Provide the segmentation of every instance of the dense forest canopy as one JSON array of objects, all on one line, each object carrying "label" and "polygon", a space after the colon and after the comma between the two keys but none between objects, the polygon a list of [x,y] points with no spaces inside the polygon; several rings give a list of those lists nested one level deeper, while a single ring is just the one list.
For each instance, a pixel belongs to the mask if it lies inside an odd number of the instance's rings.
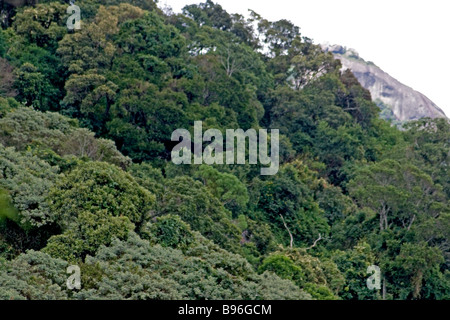
[{"label": "dense forest canopy", "polygon": [[[252,10],[249,17],[229,13],[212,1],[186,6],[180,15],[161,8],[152,0],[76,0],[81,10],[81,30],[67,30],[67,1],[39,1],[16,7],[4,1],[0,13],[0,299],[450,299],[450,123],[445,119],[424,119],[406,124],[402,131],[379,117],[380,110],[350,71],[341,72],[341,62],[325,52],[288,20],[268,21]],[[176,165],[171,162],[172,132],[180,127],[192,131],[194,121],[201,121],[205,129],[275,129],[280,131],[280,169],[275,176],[260,176],[260,165]],[[382,275],[382,290],[370,290],[366,283],[368,266],[379,265]],[[66,284],[68,265],[80,266],[82,289],[69,291]]]}]

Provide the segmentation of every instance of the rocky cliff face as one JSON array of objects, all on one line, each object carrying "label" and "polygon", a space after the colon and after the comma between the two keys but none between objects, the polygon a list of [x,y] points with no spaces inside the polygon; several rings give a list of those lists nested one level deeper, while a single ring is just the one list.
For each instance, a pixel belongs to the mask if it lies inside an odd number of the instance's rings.
[{"label": "rocky cliff face", "polygon": [[442,117],[446,117],[444,112],[434,103],[424,95],[401,83],[371,62],[367,62],[361,58],[355,50],[346,48],[338,45],[331,46],[323,44],[322,48],[326,51],[332,52],[337,59],[341,60],[344,69],[350,69],[355,75],[363,87],[370,91],[373,99],[382,110],[382,117],[402,122],[404,121],[415,120],[426,117],[437,118]]}]

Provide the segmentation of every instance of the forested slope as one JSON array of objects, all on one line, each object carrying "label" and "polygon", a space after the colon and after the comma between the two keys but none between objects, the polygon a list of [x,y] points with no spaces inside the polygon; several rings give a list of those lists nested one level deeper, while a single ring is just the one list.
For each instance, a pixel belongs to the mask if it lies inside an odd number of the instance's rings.
[{"label": "forested slope", "polygon": [[[268,21],[253,11],[250,19],[228,13],[212,1],[185,7],[182,15],[163,11],[151,0],[76,1],[82,12],[81,30],[67,31],[67,4],[63,1],[41,1],[36,6],[7,7],[0,34],[0,299],[383,299],[450,299],[450,160],[450,125],[446,119],[423,119],[408,123],[402,132],[379,118],[379,109],[351,72],[340,72],[341,64],[288,21]],[[261,176],[259,165],[176,165],[171,162],[171,133],[180,127],[192,130],[194,121],[203,121],[203,129],[280,129],[280,171],[274,176]],[[379,265],[383,276],[383,290],[369,290],[366,284],[368,266]],[[81,267],[81,290],[68,290],[66,268],[72,264]]]}]

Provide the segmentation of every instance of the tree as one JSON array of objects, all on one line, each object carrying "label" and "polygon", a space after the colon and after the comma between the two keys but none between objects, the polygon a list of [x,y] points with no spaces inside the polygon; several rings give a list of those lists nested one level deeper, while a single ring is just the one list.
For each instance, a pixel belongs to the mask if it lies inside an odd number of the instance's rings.
[{"label": "tree", "polygon": [[239,256],[220,249],[209,241],[202,237],[197,235],[194,247],[184,255],[180,250],[151,245],[132,233],[127,241],[114,240],[110,247],[103,246],[94,257],[88,257],[82,269],[100,279],[94,283],[90,282],[90,287],[82,290],[74,296],[79,299],[93,299],[97,298],[116,299],[225,299],[233,297],[244,299],[310,299],[310,296],[298,288],[290,281],[281,279],[272,273],[267,272],[262,275],[257,275],[251,268],[246,260]]},{"label": "tree", "polygon": [[43,74],[39,72],[35,66],[29,63],[25,63],[25,64],[21,66],[19,70],[17,70],[15,75],[16,77],[14,84],[15,89],[18,91],[17,100],[25,103],[28,107],[33,105],[38,108],[44,105],[43,97],[47,95],[50,87],[50,83],[46,80]]},{"label": "tree", "polygon": [[148,54],[163,59],[171,57],[177,57],[183,54],[185,47],[184,38],[180,36],[177,30],[171,26],[164,25],[163,21],[157,14],[153,13],[146,13],[141,19],[129,20],[124,22],[120,29],[117,41],[118,48],[122,49],[124,53],[131,54]]},{"label": "tree", "polygon": [[139,226],[152,216],[152,210],[155,199],[151,193],[138,185],[131,176],[115,166],[106,163],[98,162],[89,162],[80,165],[68,174],[60,179],[54,187],[49,195],[49,199],[52,210],[57,215],[57,220],[63,229],[70,229],[72,224],[77,225],[78,215],[86,211],[92,213],[99,211],[106,215],[114,217],[126,217],[133,223]]},{"label": "tree", "polygon": [[345,278],[345,282],[339,293],[339,296],[346,300],[379,300],[380,298],[378,291],[372,291],[367,288],[367,278],[370,276],[366,273],[368,267],[375,264],[375,257],[369,244],[361,242],[350,250],[334,252],[332,258]]},{"label": "tree", "polygon": [[50,166],[49,164],[35,156],[29,151],[22,154],[15,151],[14,148],[6,148],[0,143],[0,186],[10,191],[13,206],[19,211],[19,222],[23,228],[38,228],[52,224],[55,220],[55,214],[50,209],[46,200],[49,191],[57,177],[58,168]]},{"label": "tree", "polygon": [[80,31],[75,33],[66,34],[59,44],[57,52],[61,57],[61,61],[71,74],[81,74],[93,69],[101,73],[106,69],[110,68],[115,54],[116,48],[111,38],[119,32],[119,18],[117,14],[115,15],[116,10],[107,10],[104,6],[100,6],[96,16],[91,23],[86,23]]},{"label": "tree", "polygon": [[62,158],[57,161],[61,168],[64,167],[62,163],[70,156],[75,156],[81,158],[108,162],[125,168],[130,164],[131,160],[121,154],[111,140],[101,139],[96,139],[94,133],[86,129],[78,128],[78,122],[74,120],[56,113],[49,112],[43,113],[30,108],[20,107],[6,114],[0,121],[0,142],[7,147],[15,147],[16,150],[23,151],[32,147],[35,153],[44,152],[53,152]]},{"label": "tree", "polygon": [[424,119],[416,121],[404,125],[407,130],[406,135],[406,139],[414,152],[402,151],[410,160],[414,159],[417,166],[418,166],[430,175],[434,181],[442,186],[445,193],[450,197],[450,182],[445,178],[449,175],[448,168],[448,164],[450,160],[450,148],[448,144],[450,137],[450,125],[446,119]]},{"label": "tree", "polygon": [[183,14],[192,18],[201,26],[205,25],[213,27],[224,31],[231,29],[232,25],[232,19],[230,15],[223,9],[221,5],[217,3],[213,3],[211,0],[207,0],[207,1],[198,5],[188,5],[183,8]]},{"label": "tree", "polygon": [[51,50],[55,50],[58,41],[61,40],[66,32],[65,25],[64,25],[67,19],[66,6],[60,3],[54,2],[46,4],[38,4],[34,7],[26,7],[20,10],[18,14],[15,17],[13,27],[18,35],[22,36],[30,43],[34,43],[41,47],[48,48]]},{"label": "tree", "polygon": [[68,296],[67,288],[65,284],[67,277],[66,270],[67,262],[59,259],[55,259],[44,253],[37,251],[30,250],[26,254],[22,254],[8,265],[0,266],[0,299],[5,300],[38,300],[42,299],[53,300],[66,300]]},{"label": "tree", "polygon": [[55,258],[59,258],[74,263],[79,263],[83,261],[87,255],[93,255],[101,245],[109,245],[113,239],[126,239],[129,233],[134,230],[135,226],[131,223],[129,218],[123,215],[119,216],[113,216],[106,210],[97,209],[90,211],[79,211],[76,220],[72,222],[69,227],[63,227],[63,232],[49,238],[45,247],[41,250]]},{"label": "tree", "polygon": [[265,271],[271,271],[279,276],[284,279],[288,279],[294,281],[298,285],[302,285],[304,280],[305,275],[300,267],[294,264],[292,260],[284,255],[278,254],[273,254],[266,258],[261,265],[259,269],[261,273]]},{"label": "tree", "polygon": [[402,245],[400,252],[396,259],[396,264],[406,271],[410,275],[411,291],[411,295],[412,299],[419,299],[424,280],[427,278],[429,272],[444,261],[441,252],[436,248],[430,248],[427,244],[422,242],[423,243],[415,244],[406,243]]},{"label": "tree", "polygon": [[287,80],[296,91],[303,88],[311,82],[315,80],[319,77],[327,73],[334,71],[340,64],[328,53],[324,53],[320,47],[307,40],[301,43],[297,39],[293,44],[289,51],[290,65],[287,76]]},{"label": "tree", "polygon": [[92,72],[84,75],[74,75],[70,77],[65,86],[67,93],[63,101],[63,105],[66,107],[65,113],[69,115],[82,115],[89,126],[98,131],[103,129],[106,122],[109,118],[110,109],[115,100],[116,92],[118,88],[113,82],[109,81],[103,76],[102,76]]},{"label": "tree", "polygon": [[231,210],[236,207],[244,209],[249,200],[248,192],[245,185],[239,181],[237,177],[228,173],[222,173],[210,166],[201,165],[196,175],[211,192],[216,198],[220,199],[222,203],[226,208],[230,208]]},{"label": "tree", "polygon": [[394,223],[398,227],[410,230],[415,221],[427,215],[437,217],[443,208],[437,203],[442,203],[442,191],[440,185],[434,185],[431,178],[419,169],[411,165],[407,164],[403,165],[398,162],[390,160],[384,160],[382,162],[370,165],[360,170],[349,184],[350,194],[358,201],[360,205],[368,207],[378,213],[379,219],[379,226],[380,232],[391,228]]},{"label": "tree", "polygon": [[[341,63],[300,33],[300,29],[288,20],[270,21],[250,10],[250,18],[228,13],[212,0],[184,7],[182,15],[160,10],[154,0],[76,0],[82,11],[82,29],[66,31],[68,1],[41,0],[38,4],[23,6],[0,5],[0,206],[0,299],[225,299],[229,300],[276,299],[448,299],[450,295],[450,204],[449,155],[450,123],[445,119],[423,119],[409,123],[402,130],[379,118],[379,109],[351,71],[341,71]],[[201,121],[205,129],[280,129],[280,170],[275,176],[260,176],[260,165],[177,166],[170,159],[174,144],[170,134],[181,127],[190,130],[194,121]],[[82,288],[76,292],[65,288],[66,266],[73,263],[81,268]],[[367,266],[379,265],[382,275],[382,292],[368,290]]]},{"label": "tree", "polygon": [[294,40],[299,39],[301,34],[300,32],[300,28],[289,21],[284,19],[274,22],[269,21],[263,18],[256,13],[252,11],[252,16],[258,23],[258,30],[259,34],[263,37],[263,42],[267,45],[271,55],[275,57],[286,54],[288,50],[291,46]]},{"label": "tree", "polygon": [[312,174],[304,164],[298,163],[287,165],[281,168],[280,172],[264,183],[260,190],[257,209],[262,215],[262,220],[270,224],[278,236],[281,243],[289,243],[287,239],[292,240],[294,246],[308,245],[312,244],[319,234],[325,236],[329,233],[329,228],[318,205],[314,200],[311,188],[314,183],[314,179]]},{"label": "tree", "polygon": [[164,247],[168,247],[175,248],[185,251],[189,248],[194,241],[194,236],[189,225],[182,221],[180,216],[169,215],[158,217],[155,222],[148,225],[145,233],[144,231],[144,239],[148,236],[148,239]]},{"label": "tree", "polygon": [[185,176],[176,178],[168,181],[165,186],[165,191],[160,201],[157,205],[157,215],[176,214],[180,216],[182,220],[189,224],[193,230],[198,231],[206,237],[228,250],[235,251],[239,251],[239,231],[231,221],[231,212],[225,209],[217,198],[204,186],[199,182]]}]

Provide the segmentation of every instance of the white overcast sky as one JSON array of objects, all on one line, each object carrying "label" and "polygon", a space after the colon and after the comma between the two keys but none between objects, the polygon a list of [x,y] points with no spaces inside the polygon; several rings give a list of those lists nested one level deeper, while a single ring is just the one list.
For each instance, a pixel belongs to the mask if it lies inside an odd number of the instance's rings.
[{"label": "white overcast sky", "polygon": [[[252,9],[267,19],[273,21],[287,19],[299,26],[303,35],[311,38],[317,43],[339,44],[356,49],[365,60],[372,61],[396,79],[424,94],[439,106],[450,118],[450,0],[379,0],[375,1],[349,0],[233,0],[213,0],[230,13],[248,14],[248,9]],[[177,13],[187,4],[205,2],[201,0],[159,0],[160,8],[166,4]]]}]

